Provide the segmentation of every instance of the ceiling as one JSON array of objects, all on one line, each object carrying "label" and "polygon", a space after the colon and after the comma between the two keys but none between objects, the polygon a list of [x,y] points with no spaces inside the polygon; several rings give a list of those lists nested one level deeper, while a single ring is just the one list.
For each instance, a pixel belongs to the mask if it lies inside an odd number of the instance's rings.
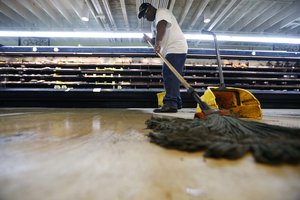
[{"label": "ceiling", "polygon": [[[145,20],[140,20],[137,18],[138,8],[142,2],[150,2],[156,7],[163,7],[172,10],[182,28],[183,32],[188,33],[192,32],[197,33],[204,29],[213,31],[217,33],[248,34],[292,35],[298,37],[300,34],[300,0],[147,0],[144,1],[140,0],[0,0],[0,30],[19,30],[76,31],[120,31],[149,32],[150,28],[150,23]],[[204,16],[208,16],[212,20],[208,23],[203,23]],[[82,21],[81,17],[86,15],[87,12],[89,16],[89,21]],[[123,42],[120,40],[115,40],[115,42]]]}]

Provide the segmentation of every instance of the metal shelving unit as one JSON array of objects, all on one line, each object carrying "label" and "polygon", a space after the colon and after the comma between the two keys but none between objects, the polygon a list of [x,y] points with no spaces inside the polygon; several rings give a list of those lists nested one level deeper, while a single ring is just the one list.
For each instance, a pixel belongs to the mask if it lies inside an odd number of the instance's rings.
[{"label": "metal shelving unit", "polygon": [[[64,97],[60,100],[45,101],[42,105],[51,106],[55,101],[57,106],[63,105],[68,106],[64,102],[68,102],[71,107],[75,101],[70,103],[71,94],[76,94],[79,100],[88,93],[91,102],[94,97],[96,104],[89,104],[90,106],[103,107],[113,105],[112,101],[118,101],[125,96],[128,100],[118,104],[117,107],[151,107],[156,106],[156,93],[163,90],[163,83],[161,73],[161,61],[157,58],[152,50],[147,48],[82,48],[58,47],[59,51],[53,51],[54,47],[40,47],[34,52],[32,47],[0,47],[0,88],[1,106],[15,106],[13,98],[19,99],[18,106],[24,105],[24,97],[34,91],[33,95],[42,94],[43,97],[59,94],[64,90]],[[260,52],[227,50],[229,51],[221,51],[225,81],[227,87],[237,87],[249,90],[253,93],[259,91],[258,95],[269,94],[271,99],[273,94],[278,94],[287,96],[292,94],[294,98],[300,98],[300,53],[284,52]],[[190,49],[184,72],[184,77],[200,94],[209,86],[218,86],[219,82],[218,73],[213,50],[202,50]],[[127,94],[131,94],[137,99],[141,99],[141,104],[134,104]],[[36,96],[29,101],[34,107],[40,97]],[[112,98],[117,98],[104,103],[104,93]],[[186,106],[190,107],[194,106],[193,100],[186,100]],[[189,99],[186,95],[183,90],[183,97]],[[272,104],[264,104],[272,108]],[[294,103],[297,108],[300,103]],[[137,93],[142,97],[136,97]],[[142,104],[144,96],[144,104]]]}]

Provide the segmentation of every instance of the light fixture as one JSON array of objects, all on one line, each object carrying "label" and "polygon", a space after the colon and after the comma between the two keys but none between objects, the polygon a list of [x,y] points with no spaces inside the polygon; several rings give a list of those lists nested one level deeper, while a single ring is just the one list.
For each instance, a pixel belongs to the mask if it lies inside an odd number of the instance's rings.
[{"label": "light fixture", "polygon": [[87,22],[89,21],[89,18],[87,17],[81,17],[81,20]]},{"label": "light fixture", "polygon": [[[0,31],[0,37],[35,37],[58,38],[120,38],[143,39],[143,33],[135,32],[75,32],[77,31],[71,32],[54,32],[24,31]],[[252,36],[230,35],[224,35],[218,34],[216,38],[220,41],[243,42],[271,43],[281,43],[296,44],[300,44],[300,38],[279,37],[263,36]],[[200,34],[185,34],[186,40],[198,40],[209,41],[213,40],[212,35]],[[149,36],[151,36],[151,33],[145,33]]]},{"label": "light fixture", "polygon": [[209,18],[204,18],[204,23],[206,23],[206,24],[210,22],[212,20]]},{"label": "light fixture", "polygon": [[0,37],[36,37],[57,38],[141,38],[143,37],[143,33],[131,32],[76,32],[78,31],[70,32],[56,32],[48,31],[50,32],[40,31],[0,31]]},{"label": "light fixture", "polygon": [[[218,35],[217,36],[218,41],[222,41],[239,42],[247,42],[266,43],[277,43],[296,44],[300,44],[300,38],[277,37],[265,36],[249,36],[229,35],[220,35],[222,34]],[[201,34],[185,34],[186,39],[189,40],[213,40],[213,38],[211,35]]]},{"label": "light fixture", "polygon": [[82,10],[81,15],[81,20],[85,22],[88,22],[89,20],[89,9],[86,3],[84,1]]},{"label": "light fixture", "polygon": [[204,17],[204,18],[203,22],[207,24],[208,23],[211,21],[211,17],[210,6],[207,6],[204,11],[204,15],[203,13]]},{"label": "light fixture", "polygon": [[221,35],[216,37],[221,41],[226,41],[243,42],[250,42],[267,43],[285,43],[296,44],[300,44],[300,38],[296,38],[280,37],[271,37],[263,36],[265,37],[243,36],[235,36]]}]

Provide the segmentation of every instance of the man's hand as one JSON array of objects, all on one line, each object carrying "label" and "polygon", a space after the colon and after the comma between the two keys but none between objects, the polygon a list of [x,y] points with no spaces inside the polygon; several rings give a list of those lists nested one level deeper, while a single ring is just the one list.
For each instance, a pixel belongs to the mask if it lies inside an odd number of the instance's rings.
[{"label": "man's hand", "polygon": [[160,46],[160,42],[155,42],[155,38],[152,38],[152,39],[148,36],[145,34],[144,33],[143,40],[148,43],[149,41],[154,47],[154,49],[156,53],[159,53],[161,48]]},{"label": "man's hand", "polygon": [[160,53],[161,45],[160,47],[160,42],[156,42],[155,47],[155,51],[156,53]]}]

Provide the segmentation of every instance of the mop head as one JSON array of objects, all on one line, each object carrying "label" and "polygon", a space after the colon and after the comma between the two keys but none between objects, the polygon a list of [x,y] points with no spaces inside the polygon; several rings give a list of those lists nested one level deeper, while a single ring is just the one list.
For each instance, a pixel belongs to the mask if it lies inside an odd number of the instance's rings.
[{"label": "mop head", "polygon": [[184,151],[192,152],[204,150],[205,152],[204,157],[219,158],[236,159],[240,158],[248,152],[251,152],[257,162],[271,164],[281,164],[283,163],[296,164],[300,163],[300,129],[284,127],[252,121],[243,120],[228,116],[221,116],[218,114],[212,114],[203,119],[184,119],[176,118],[172,119],[156,118],[152,118],[146,121],[147,127],[153,130],[149,135],[150,141],[166,148],[176,149]]}]

